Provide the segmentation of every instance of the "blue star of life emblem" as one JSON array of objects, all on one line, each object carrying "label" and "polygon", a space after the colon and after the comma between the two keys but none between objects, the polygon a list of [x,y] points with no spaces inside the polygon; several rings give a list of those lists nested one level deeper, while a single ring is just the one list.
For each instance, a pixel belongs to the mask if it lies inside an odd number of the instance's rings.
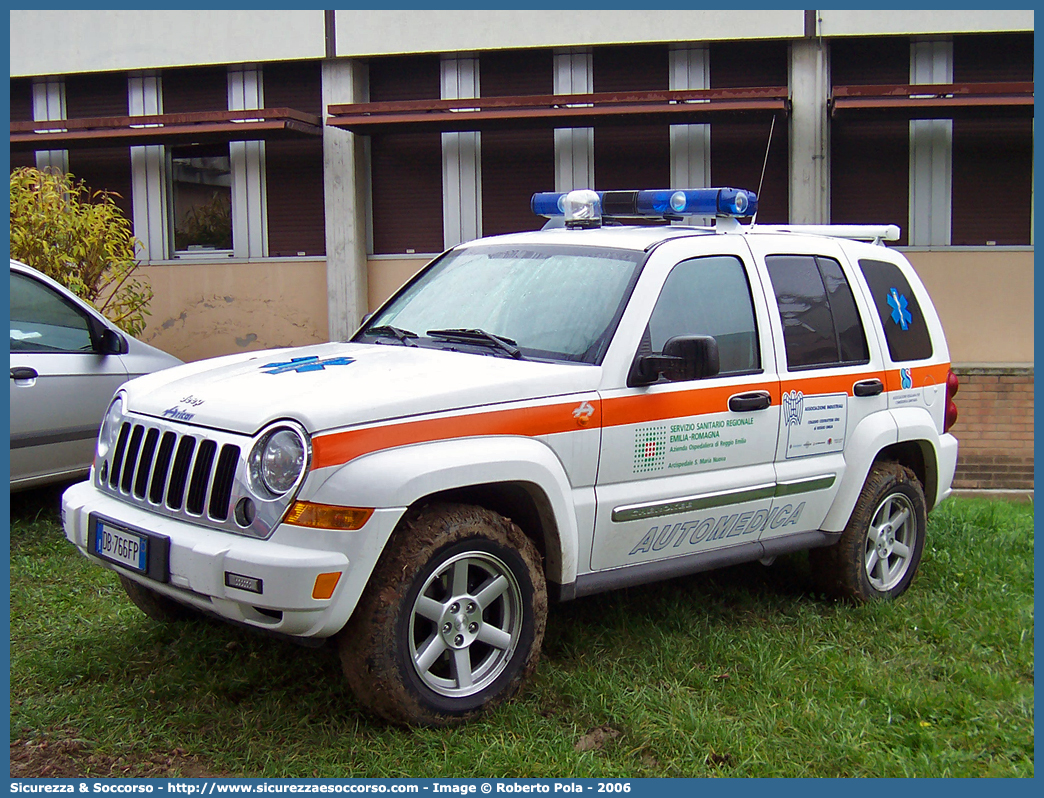
[{"label": "blue star of life emblem", "polygon": [[260,368],[267,374],[284,374],[292,371],[298,373],[325,370],[325,366],[347,365],[353,363],[355,359],[348,357],[335,357],[322,360],[317,356],[312,356],[294,358],[286,362],[269,363]]},{"label": "blue star of life emblem", "polygon": [[912,320],[912,315],[908,309],[908,301],[905,295],[899,295],[896,289],[892,288],[887,298],[887,303],[892,309],[891,317],[894,323],[900,326],[903,331],[908,330]]}]

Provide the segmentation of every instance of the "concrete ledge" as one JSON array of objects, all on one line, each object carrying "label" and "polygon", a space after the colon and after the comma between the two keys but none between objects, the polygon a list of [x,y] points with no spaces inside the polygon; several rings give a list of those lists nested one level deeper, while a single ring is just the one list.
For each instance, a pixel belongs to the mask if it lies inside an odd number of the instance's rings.
[{"label": "concrete ledge", "polygon": [[995,366],[965,366],[953,365],[951,368],[958,377],[971,376],[1006,376],[1027,377],[1032,379],[1034,375],[1034,368],[1030,366],[999,365]]},{"label": "concrete ledge", "polygon": [[1008,501],[1033,503],[1034,497],[1034,490],[1026,490],[987,489],[954,489],[951,495],[955,497],[964,498],[979,498]]}]

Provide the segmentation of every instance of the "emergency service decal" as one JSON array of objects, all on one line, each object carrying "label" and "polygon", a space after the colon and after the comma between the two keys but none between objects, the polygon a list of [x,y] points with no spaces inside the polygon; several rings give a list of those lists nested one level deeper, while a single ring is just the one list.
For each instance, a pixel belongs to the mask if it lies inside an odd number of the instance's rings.
[{"label": "emergency service decal", "polygon": [[[914,388],[912,369],[908,367],[900,368],[900,382],[901,390],[897,392],[892,392],[889,398],[890,405],[897,407],[912,405],[918,405],[927,400],[922,391],[913,390]],[[931,400],[934,401],[934,395]]]},{"label": "emergency service decal", "polygon": [[666,550],[677,550],[681,553],[688,553],[687,549],[711,542],[739,536],[751,536],[755,540],[758,534],[768,529],[773,530],[798,524],[806,502],[796,505],[789,503],[769,509],[741,512],[724,512],[692,520],[684,519],[678,522],[669,521],[649,528],[628,553],[628,557]]},{"label": "emergency service decal", "polygon": [[783,418],[787,433],[786,458],[794,458],[843,451],[847,422],[847,411],[848,395],[844,393],[805,396],[801,391],[792,390],[782,396]]},{"label": "emergency service decal", "polygon": [[740,463],[751,433],[760,432],[760,428],[755,429],[755,419],[749,416],[731,417],[722,414],[718,417],[699,416],[675,419],[671,424],[652,427],[639,427],[635,429],[635,444],[634,473],[730,467]]},{"label": "emergency service decal", "polygon": [[640,473],[660,470],[664,467],[666,455],[667,426],[656,426],[654,427],[640,427],[635,430],[634,473]]},{"label": "emergency service decal", "polygon": [[594,408],[589,402],[584,401],[577,408],[573,410],[572,414],[578,426],[585,427],[589,423],[595,412]]},{"label": "emergency service decal", "polygon": [[908,330],[912,321],[912,315],[908,308],[908,301],[905,295],[900,295],[897,290],[893,286],[890,290],[887,300],[888,305],[892,308],[891,318],[895,324],[899,326],[904,331]]},{"label": "emergency service decal", "polygon": [[284,374],[290,372],[300,373],[325,370],[326,366],[348,365],[354,362],[354,358],[346,357],[337,357],[320,360],[318,356],[306,356],[308,357],[293,358],[289,361],[270,363],[259,367],[267,374]]}]

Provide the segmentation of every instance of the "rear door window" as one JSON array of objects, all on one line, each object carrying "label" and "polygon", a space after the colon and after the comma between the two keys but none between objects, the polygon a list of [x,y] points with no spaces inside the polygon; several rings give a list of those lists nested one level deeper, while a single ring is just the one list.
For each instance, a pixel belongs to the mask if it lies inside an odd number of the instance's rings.
[{"label": "rear door window", "polygon": [[766,261],[782,324],[788,367],[790,371],[819,367],[865,364],[870,360],[865,334],[849,284],[838,262],[828,257],[808,255],[769,255]]}]

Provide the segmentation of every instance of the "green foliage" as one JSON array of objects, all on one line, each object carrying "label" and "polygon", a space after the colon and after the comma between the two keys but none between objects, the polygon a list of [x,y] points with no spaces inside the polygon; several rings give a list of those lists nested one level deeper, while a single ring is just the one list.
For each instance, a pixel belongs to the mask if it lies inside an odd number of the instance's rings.
[{"label": "green foliage", "polygon": [[139,335],[144,329],[153,292],[149,285],[132,275],[140,265],[136,259],[137,239],[133,236],[130,223],[107,191],[94,192],[71,175],[31,168],[18,168],[10,176],[10,232],[11,256],[56,280],[93,305],[116,325],[131,335]]}]

